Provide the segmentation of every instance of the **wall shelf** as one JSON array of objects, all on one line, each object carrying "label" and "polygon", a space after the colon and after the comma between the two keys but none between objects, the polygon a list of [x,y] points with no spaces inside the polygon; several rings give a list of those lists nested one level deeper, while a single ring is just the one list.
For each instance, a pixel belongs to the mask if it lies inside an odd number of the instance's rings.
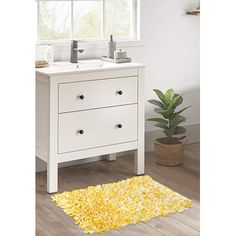
[{"label": "wall shelf", "polygon": [[191,11],[187,11],[186,14],[189,15],[193,15],[197,16],[200,15],[200,9],[198,9]]}]

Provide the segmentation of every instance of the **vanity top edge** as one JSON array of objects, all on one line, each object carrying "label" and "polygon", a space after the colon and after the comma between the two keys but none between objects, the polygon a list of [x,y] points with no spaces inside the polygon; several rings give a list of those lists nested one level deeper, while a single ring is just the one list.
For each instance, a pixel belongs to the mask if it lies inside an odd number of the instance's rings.
[{"label": "vanity top edge", "polygon": [[[67,69],[60,68],[56,66],[53,66],[45,68],[35,68],[36,74],[40,74],[49,76],[56,76],[65,75],[76,74],[92,72],[106,71],[113,70],[129,69],[134,68],[142,68],[146,66],[144,65],[146,64],[133,62],[118,64],[107,62],[103,62],[104,66],[91,68],[80,68],[76,69],[76,64],[74,64],[75,68],[71,69],[65,68]],[[70,64],[70,66],[73,66],[73,64]]]}]

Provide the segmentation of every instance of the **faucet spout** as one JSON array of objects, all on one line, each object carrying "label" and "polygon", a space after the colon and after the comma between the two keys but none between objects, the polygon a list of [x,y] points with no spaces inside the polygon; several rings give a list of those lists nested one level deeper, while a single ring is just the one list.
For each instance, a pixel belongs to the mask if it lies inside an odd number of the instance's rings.
[{"label": "faucet spout", "polygon": [[82,53],[84,52],[84,49],[74,49],[76,48],[72,49],[77,52]]},{"label": "faucet spout", "polygon": [[84,51],[84,49],[79,49],[78,46],[78,41],[76,40],[72,40],[71,43],[71,53],[70,62],[73,63],[77,63],[78,59],[78,52],[81,53],[85,52]]}]

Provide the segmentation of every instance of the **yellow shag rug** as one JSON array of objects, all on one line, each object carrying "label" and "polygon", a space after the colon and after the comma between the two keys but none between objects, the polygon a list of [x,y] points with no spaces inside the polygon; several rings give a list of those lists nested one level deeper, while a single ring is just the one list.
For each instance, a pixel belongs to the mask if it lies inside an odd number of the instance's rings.
[{"label": "yellow shag rug", "polygon": [[81,228],[83,228],[85,232],[90,234],[97,233],[103,233],[113,229],[118,230],[130,224],[134,224],[141,221],[144,222],[148,222],[152,217],[165,216],[177,212],[181,212],[191,207],[191,200],[188,199],[155,181],[150,176],[143,176],[141,177],[135,177],[120,181],[116,183],[106,184],[94,186],[89,186],[88,188],[84,189],[75,190],[71,192],[65,192],[61,194],[56,194],[52,196],[53,201],[55,201],[58,206],[64,209],[64,212],[74,218],[76,224],[79,224]]}]

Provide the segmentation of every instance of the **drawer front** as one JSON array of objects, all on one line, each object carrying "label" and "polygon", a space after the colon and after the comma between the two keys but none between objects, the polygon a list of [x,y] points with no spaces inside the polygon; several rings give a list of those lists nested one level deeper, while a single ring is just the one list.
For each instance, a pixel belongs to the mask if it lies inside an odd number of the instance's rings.
[{"label": "drawer front", "polygon": [[67,83],[59,85],[59,113],[83,110],[97,108],[120,105],[137,103],[137,77],[126,77],[122,78],[110,79],[102,80],[81,82]]},{"label": "drawer front", "polygon": [[121,143],[133,141],[137,140],[137,106],[135,103],[134,105],[130,105],[99,109],[94,110],[84,111],[69,113],[59,114],[59,148],[58,152],[62,153],[104,146]]}]

